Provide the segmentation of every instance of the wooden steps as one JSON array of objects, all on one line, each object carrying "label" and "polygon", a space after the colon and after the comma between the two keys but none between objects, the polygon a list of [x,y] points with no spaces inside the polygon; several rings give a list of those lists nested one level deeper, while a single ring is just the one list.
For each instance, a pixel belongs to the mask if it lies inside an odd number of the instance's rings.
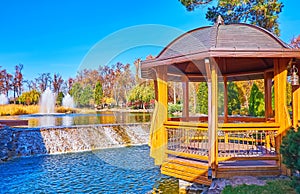
[{"label": "wooden steps", "polygon": [[162,173],[166,175],[172,176],[186,181],[195,182],[201,184],[210,185],[212,181],[208,179],[208,167],[207,163],[199,161],[180,158],[167,158],[162,165],[161,170]]},{"label": "wooden steps", "polygon": [[[236,176],[255,176],[259,177],[270,176],[276,176],[281,174],[280,168],[277,164],[278,157],[266,157],[266,160],[252,160],[232,161],[220,162],[217,169],[216,174],[216,178],[230,178]],[[163,162],[161,169],[162,174],[172,176],[186,181],[195,182],[201,184],[210,185],[212,181],[211,179],[208,179],[208,171],[209,167],[207,162],[195,159],[190,159],[179,157],[169,157]]]},{"label": "wooden steps", "polygon": [[217,170],[217,178],[229,178],[235,176],[255,176],[259,177],[270,176],[276,176],[281,174],[280,167],[277,165],[276,160],[268,160],[252,161],[254,160],[249,161],[245,160],[246,161],[242,161],[228,162],[220,163]]}]

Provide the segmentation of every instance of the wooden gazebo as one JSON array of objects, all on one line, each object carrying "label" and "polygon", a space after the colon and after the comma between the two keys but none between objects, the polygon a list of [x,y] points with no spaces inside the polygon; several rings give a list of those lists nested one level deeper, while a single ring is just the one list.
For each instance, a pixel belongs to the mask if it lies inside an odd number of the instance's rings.
[{"label": "wooden gazebo", "polygon": [[[289,71],[292,65],[300,67],[300,50],[291,48],[271,33],[257,26],[245,24],[236,24],[224,25],[220,19],[214,26],[202,27],[185,33],[166,46],[156,58],[141,62],[141,78],[153,79],[155,84],[156,98],[156,106],[154,111],[150,137],[151,155],[155,160],[156,165],[161,165],[161,173],[189,181],[204,184],[211,184],[211,178],[224,178],[239,175],[265,176],[285,174],[286,170],[282,164],[279,149],[282,137],[286,131],[290,129],[292,125],[297,126],[300,119],[300,90],[297,86],[293,86],[293,93],[292,114],[289,113],[286,101],[286,90]],[[256,79],[264,79],[265,117],[228,116],[227,105],[227,85],[229,81],[255,80]],[[190,116],[189,105],[189,82],[203,82],[208,83],[208,116]],[[183,104],[182,117],[174,119],[168,117],[168,82],[182,82]],[[218,85],[221,81],[224,86],[224,113],[218,113]],[[275,110],[272,110],[272,85],[274,89],[275,102],[274,104]]]}]

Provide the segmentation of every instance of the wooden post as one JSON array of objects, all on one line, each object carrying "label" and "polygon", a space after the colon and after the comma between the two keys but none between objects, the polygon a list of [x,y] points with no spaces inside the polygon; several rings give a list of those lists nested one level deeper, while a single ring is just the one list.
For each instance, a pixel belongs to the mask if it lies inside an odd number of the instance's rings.
[{"label": "wooden post", "polygon": [[189,83],[187,77],[184,77],[182,81],[183,95],[183,113],[182,117],[183,117],[185,121],[189,121]]},{"label": "wooden post", "polygon": [[274,59],[274,84],[275,106],[275,122],[279,124],[280,126],[279,130],[276,137],[276,151],[279,155],[278,166],[280,166],[282,173],[283,174],[287,174],[287,170],[286,168],[282,163],[282,159],[280,154],[280,147],[282,140],[283,135],[290,126],[289,126],[291,122],[286,103],[287,103],[286,99],[286,95],[287,73],[287,67],[288,61],[285,59]]},{"label": "wooden post", "polygon": [[271,117],[273,116],[272,103],[272,84],[273,72],[265,72],[264,75],[264,82],[265,98],[265,115],[266,121]]},{"label": "wooden post", "polygon": [[157,100],[155,109],[151,125],[151,133],[150,135],[151,139],[150,145],[151,147],[150,152],[150,156],[154,158],[155,165],[161,165],[166,158],[167,156],[166,151],[165,153],[167,146],[167,133],[164,124],[167,120],[168,108],[168,101],[167,78],[167,66],[161,66],[156,68],[157,80],[157,88],[158,92],[157,95]]},{"label": "wooden post", "polygon": [[293,86],[292,91],[292,101],[293,117],[293,126],[296,130],[298,128],[298,124],[300,119],[299,116],[300,118],[299,110],[300,112],[299,108],[300,104],[299,102],[300,98],[300,87],[298,86]]},{"label": "wooden post", "polygon": [[287,107],[286,102],[286,94],[287,74],[287,64],[285,60],[283,59],[274,59],[274,85],[275,105],[275,122],[280,124],[280,129],[279,133],[281,133],[285,131],[287,126],[287,120],[290,120],[289,115],[286,115]]},{"label": "wooden post", "polygon": [[212,170],[212,178],[216,178],[216,172],[218,164],[217,153],[218,155],[218,141],[217,137],[218,115],[218,106],[217,102],[218,102],[217,98],[218,92],[218,77],[217,72],[216,63],[210,63],[210,59],[205,59],[205,63],[208,81],[208,142],[209,146],[208,155],[208,161],[209,165]]},{"label": "wooden post", "polygon": [[227,82],[227,78],[228,77],[224,76],[224,123],[227,123],[228,121],[228,93]]}]

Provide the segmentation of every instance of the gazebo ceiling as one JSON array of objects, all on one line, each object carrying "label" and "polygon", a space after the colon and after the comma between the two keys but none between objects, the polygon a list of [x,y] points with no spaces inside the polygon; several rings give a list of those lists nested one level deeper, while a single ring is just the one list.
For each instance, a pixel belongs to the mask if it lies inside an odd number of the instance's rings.
[{"label": "gazebo ceiling", "polygon": [[141,72],[143,78],[154,79],[155,75],[153,67],[164,65],[168,65],[168,74],[169,80],[180,81],[180,75],[188,76],[192,81],[195,76],[195,80],[199,77],[206,75],[203,58],[210,58],[217,62],[221,74],[228,76],[229,80],[235,80],[256,79],[263,78],[263,72],[273,68],[273,58],[291,58],[296,57],[300,58],[300,50],[296,49],[292,49],[282,41],[271,33],[262,28],[253,25],[245,24],[232,24],[228,25],[216,24],[214,26],[204,27],[192,30],[178,37],[162,50],[160,54],[155,58],[141,62]]}]

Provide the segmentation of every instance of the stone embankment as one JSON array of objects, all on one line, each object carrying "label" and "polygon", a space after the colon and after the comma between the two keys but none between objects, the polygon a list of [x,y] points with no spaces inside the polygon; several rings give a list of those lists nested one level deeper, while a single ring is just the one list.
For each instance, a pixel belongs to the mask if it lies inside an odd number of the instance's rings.
[{"label": "stone embankment", "polygon": [[18,128],[2,127],[0,130],[0,162],[16,157],[38,155],[53,154],[73,152],[86,151],[115,147],[119,147],[128,145],[147,144],[149,137],[149,124],[111,124],[107,125],[97,125],[75,126],[69,127],[35,128]]}]

